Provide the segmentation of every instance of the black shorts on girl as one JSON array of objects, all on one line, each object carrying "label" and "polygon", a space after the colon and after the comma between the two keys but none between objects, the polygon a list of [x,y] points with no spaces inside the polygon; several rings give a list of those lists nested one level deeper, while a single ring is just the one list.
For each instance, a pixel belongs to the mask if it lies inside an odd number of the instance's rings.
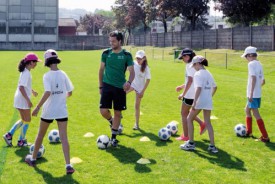
[{"label": "black shorts on girl", "polygon": [[112,109],[112,103],[113,105],[114,110],[122,111],[127,109],[126,104],[126,93],[123,89],[104,83],[103,84],[102,92],[100,102],[100,108],[111,109]]},{"label": "black shorts on girl", "polygon": [[183,103],[189,106],[192,106],[194,99],[190,99],[184,98],[182,100]]},{"label": "black shorts on girl", "polygon": [[[47,123],[52,123],[54,119],[48,119],[41,118],[41,121],[43,121]],[[67,116],[66,118],[55,119],[57,122],[61,122],[68,121],[68,120]]]}]

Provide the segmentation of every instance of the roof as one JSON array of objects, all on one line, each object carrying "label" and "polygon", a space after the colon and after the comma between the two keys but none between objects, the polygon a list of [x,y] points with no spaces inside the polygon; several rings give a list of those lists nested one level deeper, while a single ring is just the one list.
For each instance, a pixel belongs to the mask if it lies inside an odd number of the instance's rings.
[{"label": "roof", "polygon": [[75,20],[72,18],[59,18],[59,24],[58,22],[59,27],[77,27]]}]

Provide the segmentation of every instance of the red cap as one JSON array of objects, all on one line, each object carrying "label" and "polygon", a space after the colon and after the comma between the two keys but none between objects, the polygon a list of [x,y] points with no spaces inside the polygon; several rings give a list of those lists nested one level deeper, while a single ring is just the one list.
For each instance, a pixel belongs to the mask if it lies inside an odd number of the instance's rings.
[{"label": "red cap", "polygon": [[27,55],[26,53],[25,60],[24,58],[25,62],[30,61],[36,61],[41,62],[41,59],[40,61],[36,54],[32,53],[28,53]]}]

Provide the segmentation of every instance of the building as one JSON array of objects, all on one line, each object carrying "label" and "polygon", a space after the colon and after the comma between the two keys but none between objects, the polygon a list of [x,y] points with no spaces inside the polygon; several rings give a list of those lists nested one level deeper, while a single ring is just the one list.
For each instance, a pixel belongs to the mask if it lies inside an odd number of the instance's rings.
[{"label": "building", "polygon": [[76,35],[77,27],[75,20],[72,18],[60,18],[59,21],[59,36],[74,36]]},{"label": "building", "polygon": [[50,48],[56,49],[58,46],[58,0],[0,0],[0,49],[3,50],[44,50]]}]

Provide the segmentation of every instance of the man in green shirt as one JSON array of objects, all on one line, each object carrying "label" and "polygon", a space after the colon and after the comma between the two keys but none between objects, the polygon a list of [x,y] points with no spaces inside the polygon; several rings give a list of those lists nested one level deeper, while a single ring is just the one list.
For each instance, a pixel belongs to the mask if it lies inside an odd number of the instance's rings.
[{"label": "man in green shirt", "polygon": [[[121,47],[123,42],[123,36],[121,32],[114,31],[109,34],[109,40],[111,48],[105,50],[102,54],[101,59],[101,63],[99,71],[99,88],[101,96],[100,103],[100,112],[102,116],[110,122],[112,130],[112,134],[111,141],[112,146],[116,147],[118,143],[116,136],[118,134],[118,130],[121,118],[121,111],[126,109],[126,92],[130,87],[135,75],[133,66],[133,62],[132,55]],[[125,78],[125,74],[127,67],[130,73],[128,81]],[[114,109],[114,118],[109,109],[112,109],[112,105]]]}]

